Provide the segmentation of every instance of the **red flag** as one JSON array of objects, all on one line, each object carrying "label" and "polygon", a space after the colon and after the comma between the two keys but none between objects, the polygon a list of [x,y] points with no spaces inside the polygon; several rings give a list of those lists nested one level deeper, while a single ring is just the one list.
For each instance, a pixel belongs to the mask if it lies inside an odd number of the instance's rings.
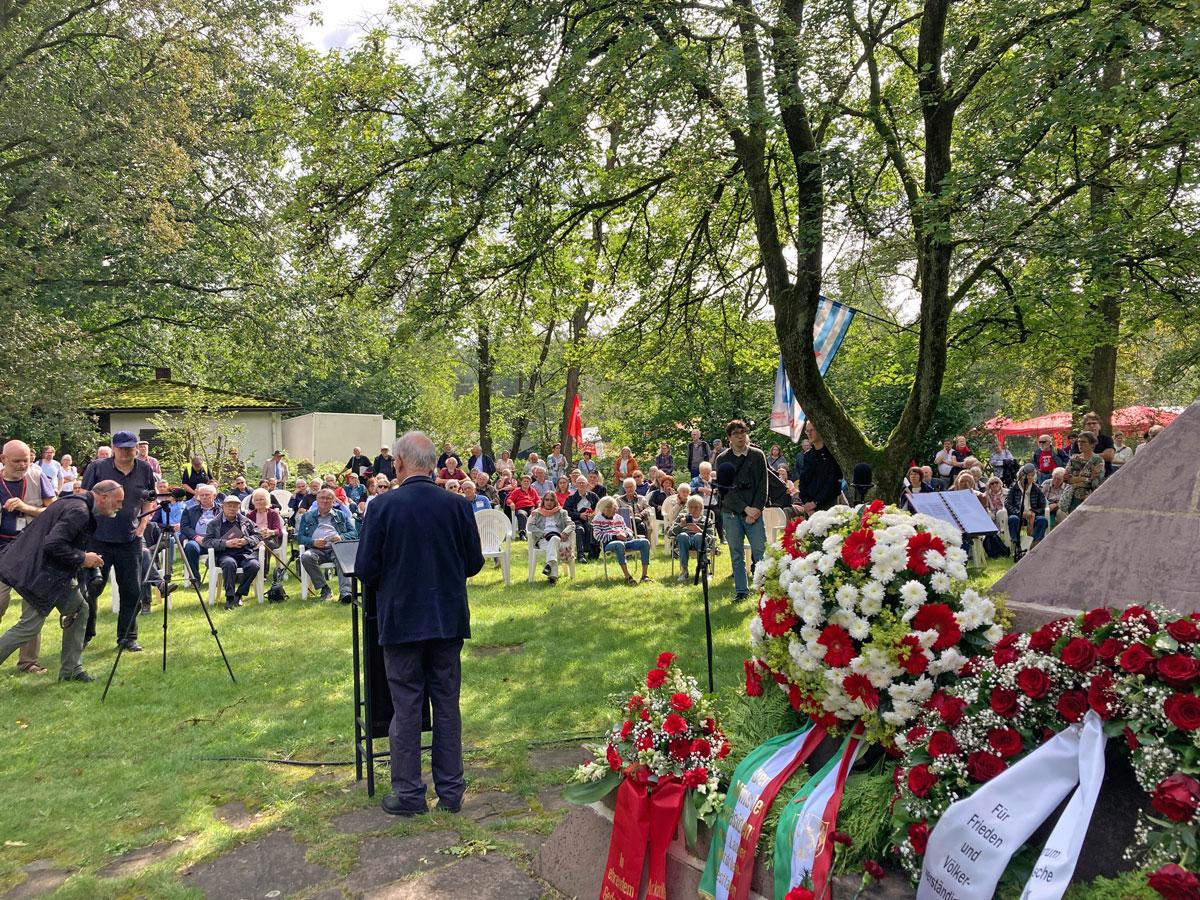
[{"label": "red flag", "polygon": [[583,440],[582,435],[582,429],[580,405],[580,399],[577,392],[574,398],[566,433],[578,445],[582,445]]}]

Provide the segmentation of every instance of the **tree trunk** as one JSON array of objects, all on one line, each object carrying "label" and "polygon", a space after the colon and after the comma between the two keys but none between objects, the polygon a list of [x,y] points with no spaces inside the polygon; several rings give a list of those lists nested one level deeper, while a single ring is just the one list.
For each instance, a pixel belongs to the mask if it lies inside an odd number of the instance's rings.
[{"label": "tree trunk", "polygon": [[517,457],[529,423],[530,414],[543,369],[548,355],[557,323],[551,321],[548,325],[540,350],[537,363],[531,372],[523,390],[519,391],[520,401],[519,411],[514,420],[512,442],[510,453],[513,458]]},{"label": "tree trunk", "polygon": [[495,363],[491,348],[489,328],[487,322],[480,322],[477,334],[476,350],[477,360],[479,431],[480,445],[484,454],[494,457],[492,439],[490,432],[492,389]]}]

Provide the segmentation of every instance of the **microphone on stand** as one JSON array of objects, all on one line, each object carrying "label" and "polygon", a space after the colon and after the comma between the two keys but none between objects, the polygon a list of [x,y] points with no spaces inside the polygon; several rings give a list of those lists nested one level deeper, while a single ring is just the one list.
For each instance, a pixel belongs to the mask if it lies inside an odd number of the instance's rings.
[{"label": "microphone on stand", "polygon": [[873,479],[873,470],[869,463],[862,462],[854,465],[851,483],[852,491],[854,495],[852,505],[857,505],[865,502],[866,497],[875,486]]}]

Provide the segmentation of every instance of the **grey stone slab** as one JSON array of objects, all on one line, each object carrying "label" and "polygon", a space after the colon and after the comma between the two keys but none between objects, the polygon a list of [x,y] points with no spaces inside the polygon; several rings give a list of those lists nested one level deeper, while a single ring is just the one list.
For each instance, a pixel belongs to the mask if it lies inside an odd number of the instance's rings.
[{"label": "grey stone slab", "polygon": [[399,880],[416,872],[437,868],[452,864],[456,861],[454,856],[438,852],[458,843],[459,837],[454,831],[439,830],[403,837],[381,837],[365,839],[360,846],[358,863],[344,882],[344,887],[357,894]]},{"label": "grey stone slab", "polygon": [[580,897],[599,897],[612,825],[611,821],[589,807],[574,806],[540,849],[534,860],[534,871],[540,876],[566,895]]},{"label": "grey stone slab", "polygon": [[100,878],[114,878],[129,877],[158,862],[176,855],[195,845],[197,838],[193,836],[180,841],[158,843],[128,851],[111,862],[97,873]]},{"label": "grey stone slab", "polygon": [[543,893],[542,887],[509,860],[495,852],[483,857],[470,857],[415,879],[393,883],[366,894],[367,900],[464,900],[540,900]]},{"label": "grey stone slab", "polygon": [[22,868],[27,876],[26,880],[17,885],[3,895],[4,900],[27,900],[49,894],[58,889],[74,873],[69,870],[57,868],[52,860],[34,860]]},{"label": "grey stone slab", "polygon": [[479,793],[464,795],[461,814],[466,818],[480,824],[491,824],[523,816],[531,813],[530,805],[521,796],[501,791],[487,791]]},{"label": "grey stone slab", "polygon": [[388,830],[397,822],[398,818],[385,813],[377,802],[369,807],[356,810],[339,815],[331,820],[331,824],[334,830],[343,834],[363,834]]},{"label": "grey stone slab", "polygon": [[305,861],[305,845],[296,842],[289,830],[279,830],[181,873],[185,884],[200,891],[207,897],[220,899],[261,897],[278,890],[273,896],[287,896],[300,890],[314,886],[333,877],[332,870]]},{"label": "grey stone slab", "polygon": [[540,790],[537,796],[543,808],[546,812],[551,812],[572,807],[572,804],[562,798],[562,793],[565,786],[553,786]]},{"label": "grey stone slab", "polygon": [[564,746],[536,748],[529,751],[529,758],[531,766],[536,770],[543,771],[569,767],[575,767],[588,761],[590,756],[581,745],[568,745]]},{"label": "grey stone slab", "polygon": [[239,800],[227,803],[214,810],[214,816],[219,820],[232,828],[239,830],[245,830],[256,824],[263,816],[259,813],[252,812]]},{"label": "grey stone slab", "polygon": [[505,841],[511,841],[521,846],[532,856],[536,856],[549,839],[550,835],[523,831],[507,831],[500,834]]}]

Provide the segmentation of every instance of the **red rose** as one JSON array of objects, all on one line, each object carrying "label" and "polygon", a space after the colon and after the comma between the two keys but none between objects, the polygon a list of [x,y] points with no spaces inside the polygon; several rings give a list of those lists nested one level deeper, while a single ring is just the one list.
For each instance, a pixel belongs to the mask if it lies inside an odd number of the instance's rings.
[{"label": "red rose", "polygon": [[966,662],[959,670],[959,676],[964,678],[973,676],[979,673],[982,669],[984,662],[984,657],[977,655],[968,658]]},{"label": "red rose", "polygon": [[701,724],[701,728],[704,734],[711,735],[716,731],[716,723],[714,719],[710,717],[704,719]]},{"label": "red rose", "polygon": [[822,632],[818,639],[817,643],[825,647],[824,661],[833,668],[840,668],[846,666],[854,659],[857,654],[851,638],[847,630],[837,625],[828,625]]},{"label": "red rose", "polygon": [[1056,705],[1056,709],[1067,722],[1075,723],[1081,720],[1089,707],[1087,694],[1081,690],[1064,691]]},{"label": "red rose", "polygon": [[1195,621],[1190,619],[1182,619],[1169,623],[1166,627],[1167,633],[1179,643],[1189,643],[1200,642],[1200,630]]},{"label": "red rose", "polygon": [[1116,639],[1111,637],[1106,639],[1097,646],[1097,656],[1106,663],[1111,663],[1122,651],[1122,644]]},{"label": "red rose", "polygon": [[707,783],[708,775],[706,768],[698,767],[684,772],[681,782],[684,789],[694,789]]},{"label": "red rose", "polygon": [[624,720],[620,733],[620,737],[623,741],[628,739],[634,727],[633,722],[629,720]]},{"label": "red rose", "polygon": [[1200,806],[1200,782],[1182,773],[1178,772],[1160,781],[1152,795],[1151,804],[1154,809],[1174,822],[1187,822],[1191,820]]},{"label": "red rose", "polygon": [[649,721],[650,717],[650,710],[646,707],[642,707],[639,712],[639,716],[642,721]]},{"label": "red rose", "polygon": [[853,570],[861,569],[870,565],[871,559],[871,552],[875,544],[875,532],[869,528],[852,532],[847,536],[842,546],[841,555],[844,562]]},{"label": "red rose", "polygon": [[1136,733],[1134,733],[1127,725],[1123,729],[1123,736],[1129,750],[1134,751],[1140,746],[1140,742]]},{"label": "red rose", "polygon": [[834,830],[830,835],[830,839],[836,844],[847,846],[851,846],[853,843],[853,839],[847,834]]},{"label": "red rose", "polygon": [[862,674],[852,674],[843,679],[843,688],[851,699],[860,701],[869,709],[877,708],[879,700],[879,695],[867,676]]},{"label": "red rose", "polygon": [[942,651],[956,645],[961,637],[961,631],[955,619],[953,610],[947,604],[937,603],[922,605],[912,620],[911,627],[917,631],[936,630],[939,636],[933,645],[933,650]]},{"label": "red rose", "polygon": [[1018,650],[1011,646],[1000,647],[996,646],[993,650],[993,661],[997,667],[1002,667],[1017,661],[1019,654]]},{"label": "red rose", "polygon": [[647,674],[646,683],[648,688],[652,690],[659,688],[665,683],[666,677],[666,672],[658,668],[650,670]]},{"label": "red rose", "polygon": [[864,870],[869,876],[878,881],[883,879],[886,873],[881,865],[876,860],[868,860],[864,862]]},{"label": "red rose", "polygon": [[1102,627],[1112,621],[1113,617],[1111,611],[1106,608],[1099,608],[1088,611],[1083,615],[1081,627],[1084,632],[1089,634]]},{"label": "red rose", "polygon": [[1112,717],[1113,709],[1116,699],[1113,689],[1114,677],[1111,672],[1104,671],[1091,678],[1087,692],[1088,704],[1100,717],[1106,721]]},{"label": "red rose", "polygon": [[656,663],[657,667],[666,670],[673,662],[676,658],[676,654],[669,652],[663,652],[658,655]]},{"label": "red rose", "polygon": [[1096,663],[1096,648],[1087,638],[1077,637],[1068,641],[1062,648],[1061,656],[1063,663],[1077,671],[1084,672],[1088,670]]},{"label": "red rose", "polygon": [[622,766],[622,759],[618,751],[609,743],[606,753],[607,762],[612,771],[619,771]]},{"label": "red rose", "polygon": [[1134,605],[1127,608],[1122,614],[1120,618],[1122,622],[1129,623],[1140,624],[1152,633],[1158,631],[1158,623],[1151,613],[1141,606]]},{"label": "red rose", "polygon": [[992,689],[990,700],[990,707],[997,714],[1006,718],[1014,718],[1019,712],[1018,693],[1012,690],[997,686]]},{"label": "red rose", "polygon": [[1012,728],[996,728],[990,730],[987,737],[989,745],[1002,757],[1010,757],[1019,754],[1023,749],[1023,741],[1019,732]]},{"label": "red rose", "polygon": [[1200,895],[1200,879],[1194,874],[1184,869],[1177,864],[1172,863],[1163,866],[1147,876],[1147,881],[1150,887],[1168,900],[1196,900]]},{"label": "red rose", "polygon": [[931,549],[944,554],[946,549],[944,542],[936,536],[928,532],[920,532],[907,539],[907,560],[908,568],[917,575],[927,575],[932,571],[925,561],[925,553]]},{"label": "red rose", "polygon": [[1019,672],[1016,681],[1018,688],[1027,696],[1033,699],[1040,699],[1046,696],[1051,686],[1051,680],[1045,672],[1036,668],[1026,667]]},{"label": "red rose", "polygon": [[919,675],[926,670],[929,660],[922,647],[919,638],[909,633],[898,644],[900,658],[899,663],[902,668],[911,675]]},{"label": "red rose", "polygon": [[682,693],[674,693],[670,699],[670,705],[672,709],[678,712],[682,712],[686,711],[692,707],[693,702],[689,695]]},{"label": "red rose", "polygon": [[686,738],[675,738],[670,741],[668,746],[670,755],[677,760],[685,762],[691,753],[692,741]]},{"label": "red rose", "polygon": [[1131,674],[1147,674],[1151,671],[1154,661],[1153,653],[1144,644],[1138,643],[1130,646],[1119,656],[1119,664],[1123,670]]},{"label": "red rose", "polygon": [[910,746],[923,740],[928,735],[929,731],[924,725],[916,725],[909,729],[906,735],[906,742]]},{"label": "red rose", "polygon": [[628,709],[632,711],[633,710],[641,707],[644,702],[642,697],[638,694],[634,693],[628,702]]},{"label": "red rose", "polygon": [[712,752],[712,744],[706,739],[700,738],[693,741],[691,747],[691,754],[700,758],[705,759],[711,756]]},{"label": "red rose", "polygon": [[926,797],[930,790],[939,780],[937,775],[931,772],[927,764],[920,764],[910,769],[907,776],[907,783],[910,791],[917,797]]},{"label": "red rose", "polygon": [[665,719],[663,723],[662,730],[668,734],[683,734],[687,729],[687,722],[683,717],[675,713],[671,713]]},{"label": "red rose", "polygon": [[1156,670],[1159,677],[1169,685],[1177,689],[1185,689],[1191,686],[1200,676],[1200,662],[1193,657],[1182,653],[1175,653],[1156,660]]},{"label": "red rose", "polygon": [[744,659],[745,683],[745,692],[747,696],[761,696],[763,692],[762,680],[755,660]]},{"label": "red rose", "polygon": [[770,636],[779,637],[787,634],[798,621],[797,616],[792,612],[789,600],[785,598],[771,598],[764,601],[759,611],[759,615],[765,632]]},{"label": "red rose", "polygon": [[1003,772],[1009,765],[997,755],[983,751],[976,751],[968,755],[967,770],[971,778],[978,782],[986,782]]},{"label": "red rose", "polygon": [[924,821],[913,823],[908,826],[908,835],[909,841],[914,851],[918,855],[924,855],[928,839],[929,831],[928,824]]},{"label": "red rose", "polygon": [[635,744],[636,749],[640,751],[648,750],[652,748],[654,743],[654,736],[652,732],[646,731],[636,739]]},{"label": "red rose", "polygon": [[935,731],[931,737],[928,744],[929,753],[934,757],[956,754],[959,748],[955,739],[951,733],[942,731]]},{"label": "red rose", "polygon": [[933,694],[927,704],[931,708],[937,711],[943,722],[950,727],[954,727],[958,725],[967,706],[966,700],[948,694],[940,690]]},{"label": "red rose", "polygon": [[815,895],[813,891],[804,887],[795,887],[788,891],[783,900],[815,900]]},{"label": "red rose", "polygon": [[723,759],[727,757],[731,750],[731,746],[728,741],[722,741],[721,745],[716,755],[718,759]]},{"label": "red rose", "polygon": [[1175,693],[1164,701],[1163,705],[1164,711],[1169,721],[1177,727],[1185,731],[1193,731],[1200,727],[1200,698],[1193,694]]},{"label": "red rose", "polygon": [[1057,621],[1045,625],[1030,634],[1029,643],[1030,648],[1041,653],[1049,653],[1060,636],[1062,625]]}]

